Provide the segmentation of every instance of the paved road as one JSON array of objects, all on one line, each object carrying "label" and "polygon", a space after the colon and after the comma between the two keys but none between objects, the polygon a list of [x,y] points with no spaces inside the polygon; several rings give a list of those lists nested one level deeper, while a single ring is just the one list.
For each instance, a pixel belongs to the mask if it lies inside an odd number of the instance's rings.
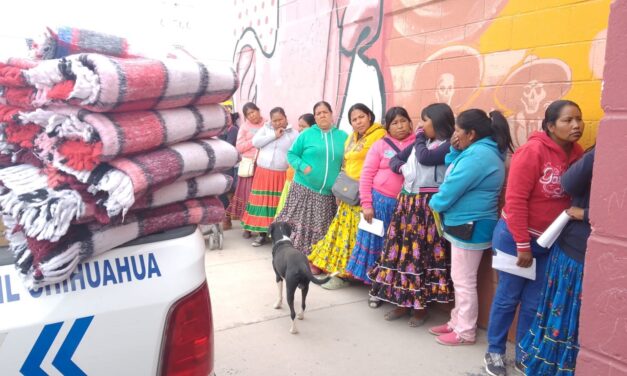
[{"label": "paved road", "polygon": [[[485,349],[485,331],[480,331],[477,345],[452,348],[439,345],[427,331],[428,326],[446,322],[446,313],[434,312],[425,327],[409,328],[405,319],[389,323],[382,318],[392,306],[384,305],[377,310],[367,307],[367,287],[356,285],[332,292],[310,283],[305,319],[298,322],[299,334],[289,334],[290,320],[286,302],[279,311],[272,308],[277,292],[271,262],[271,245],[255,248],[250,245],[250,240],[241,239],[241,230],[237,227],[225,233],[224,250],[207,250],[206,269],[211,293],[215,331],[215,346],[216,372],[218,376],[237,375],[270,375],[274,376],[293,375],[414,375],[483,375],[483,356]],[[296,304],[300,306],[300,292],[297,290]]]}]

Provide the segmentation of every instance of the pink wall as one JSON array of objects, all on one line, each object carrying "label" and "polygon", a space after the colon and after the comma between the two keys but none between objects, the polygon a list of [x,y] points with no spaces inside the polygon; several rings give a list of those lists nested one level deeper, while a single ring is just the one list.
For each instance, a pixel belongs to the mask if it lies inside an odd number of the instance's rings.
[{"label": "pink wall", "polygon": [[627,159],[627,36],[627,0],[615,0],[611,7],[608,35],[602,104],[605,114],[599,128],[593,182],[590,214],[594,230],[589,241],[584,275],[583,304],[580,322],[580,351],[577,366],[577,375],[627,375],[627,169],[624,164]]}]

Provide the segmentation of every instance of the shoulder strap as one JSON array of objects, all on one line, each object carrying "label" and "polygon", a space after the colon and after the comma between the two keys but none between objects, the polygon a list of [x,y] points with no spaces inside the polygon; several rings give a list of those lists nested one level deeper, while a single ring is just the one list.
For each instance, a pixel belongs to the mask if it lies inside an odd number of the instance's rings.
[{"label": "shoulder strap", "polygon": [[388,138],[386,137],[382,139],[387,143],[395,150],[397,154],[401,152],[401,150]]}]

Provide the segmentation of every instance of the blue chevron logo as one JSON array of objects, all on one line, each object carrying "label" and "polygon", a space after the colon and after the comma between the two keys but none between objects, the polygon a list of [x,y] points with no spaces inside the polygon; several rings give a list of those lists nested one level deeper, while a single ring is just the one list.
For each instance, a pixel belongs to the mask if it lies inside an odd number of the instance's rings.
[{"label": "blue chevron logo", "polygon": [[[65,376],[83,376],[87,374],[72,361],[72,357],[80,344],[93,319],[94,316],[88,316],[75,320],[70,330],[54,358],[51,364]],[[42,330],[21,368],[20,373],[25,376],[45,376],[49,375],[40,367],[43,361],[49,351],[63,324],[63,321],[46,325]]]}]

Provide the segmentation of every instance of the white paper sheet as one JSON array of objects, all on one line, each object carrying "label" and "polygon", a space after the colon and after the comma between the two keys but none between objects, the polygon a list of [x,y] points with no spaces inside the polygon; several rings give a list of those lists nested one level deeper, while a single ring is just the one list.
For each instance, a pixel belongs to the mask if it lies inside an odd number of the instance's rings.
[{"label": "white paper sheet", "polygon": [[383,237],[385,230],[383,221],[375,218],[372,219],[372,223],[368,223],[364,218],[363,213],[360,213],[360,221],[358,225],[359,229],[366,231],[378,236]]},{"label": "white paper sheet", "polygon": [[563,230],[566,225],[571,219],[569,215],[564,211],[557,217],[539,238],[538,237],[537,243],[542,247],[546,248],[550,248],[557,239]]},{"label": "white paper sheet", "polygon": [[499,250],[495,249],[496,254],[492,257],[492,265],[493,269],[499,270],[504,272],[522,277],[527,279],[534,280],[536,279],[536,259],[534,258],[531,266],[527,268],[523,268],[516,265],[517,257],[506,253]]}]

